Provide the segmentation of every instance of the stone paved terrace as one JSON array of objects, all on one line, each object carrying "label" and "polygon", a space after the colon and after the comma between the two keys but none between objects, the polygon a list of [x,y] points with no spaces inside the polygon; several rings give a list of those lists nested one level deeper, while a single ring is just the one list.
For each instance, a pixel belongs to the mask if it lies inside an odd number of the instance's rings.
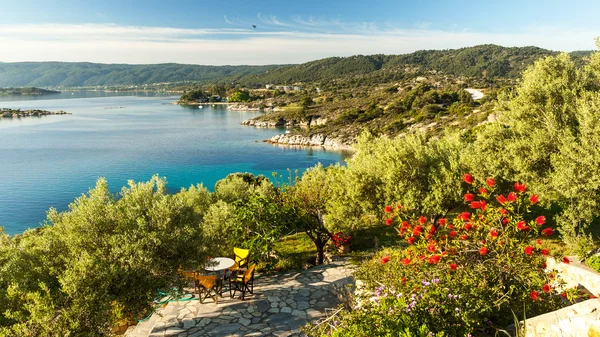
[{"label": "stone paved terrace", "polygon": [[237,294],[234,299],[229,299],[229,293],[225,293],[217,305],[209,298],[201,304],[198,300],[171,302],[165,307],[156,311],[149,320],[129,328],[125,335],[131,337],[166,336],[191,337],[205,336],[210,337],[239,336],[303,336],[298,330],[308,322],[324,317],[327,311],[335,308],[339,302],[334,288],[354,283],[352,275],[353,269],[346,260],[340,259],[329,264],[314,267],[305,271],[266,275],[256,275],[254,283],[254,295],[248,294],[243,302]]}]

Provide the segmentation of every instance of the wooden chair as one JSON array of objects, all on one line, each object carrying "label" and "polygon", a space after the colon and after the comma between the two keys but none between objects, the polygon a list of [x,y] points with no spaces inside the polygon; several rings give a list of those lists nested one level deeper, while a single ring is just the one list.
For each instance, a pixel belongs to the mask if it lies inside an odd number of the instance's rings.
[{"label": "wooden chair", "polygon": [[198,275],[196,278],[196,282],[198,289],[199,299],[202,304],[206,298],[210,297],[214,300],[215,304],[218,304],[218,299],[219,295],[217,291],[217,285],[218,281],[216,275]]},{"label": "wooden chair", "polygon": [[246,249],[238,248],[234,248],[234,257],[235,265],[228,269],[234,274],[243,269],[246,269],[249,264],[250,260],[250,250]]},{"label": "wooden chair", "polygon": [[198,290],[198,283],[197,279],[198,273],[194,271],[186,271],[180,270],[178,271],[181,277],[188,282],[188,285],[193,282],[194,286],[194,293],[199,291]]},{"label": "wooden chair", "polygon": [[249,267],[243,274],[232,277],[229,280],[230,296],[232,299],[235,295],[236,291],[241,291],[241,300],[245,300],[244,299],[246,292],[253,294],[253,288],[254,274],[256,265],[255,264]]}]

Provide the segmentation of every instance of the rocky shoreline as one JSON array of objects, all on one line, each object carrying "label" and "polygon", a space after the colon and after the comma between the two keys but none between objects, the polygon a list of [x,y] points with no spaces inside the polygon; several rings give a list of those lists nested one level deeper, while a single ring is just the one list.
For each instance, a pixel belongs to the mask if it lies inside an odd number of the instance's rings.
[{"label": "rocky shoreline", "polygon": [[60,110],[55,112],[43,110],[36,109],[26,110],[17,110],[7,109],[3,108],[5,109],[0,109],[0,116],[5,118],[26,117],[37,117],[49,115],[66,115],[71,113]]},{"label": "rocky shoreline", "polygon": [[322,134],[315,134],[308,136],[287,133],[276,135],[269,139],[263,141],[268,143],[301,146],[320,146],[337,150],[353,150],[352,146],[347,140]]}]

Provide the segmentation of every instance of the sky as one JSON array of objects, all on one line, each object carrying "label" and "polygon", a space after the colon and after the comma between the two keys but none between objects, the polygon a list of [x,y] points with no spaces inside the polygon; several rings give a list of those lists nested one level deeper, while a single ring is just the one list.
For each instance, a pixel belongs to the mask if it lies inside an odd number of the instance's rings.
[{"label": "sky", "polygon": [[424,49],[450,49],[490,43],[509,47],[532,45],[557,51],[595,50],[594,37],[600,36],[600,1],[518,0],[481,0],[477,1],[449,0],[318,0],[210,0],[36,0],[0,0],[0,62],[53,61],[145,64],[168,63],[203,64],[207,65],[274,64],[300,63],[327,57],[378,54],[402,54]]}]

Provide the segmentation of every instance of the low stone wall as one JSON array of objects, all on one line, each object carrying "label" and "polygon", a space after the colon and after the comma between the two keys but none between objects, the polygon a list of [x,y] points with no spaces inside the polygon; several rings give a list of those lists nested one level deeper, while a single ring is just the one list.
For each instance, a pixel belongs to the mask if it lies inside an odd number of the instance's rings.
[{"label": "low stone wall", "polygon": [[550,337],[579,336],[600,337],[600,331],[600,299],[591,299],[559,310],[531,318],[526,320],[526,337]]},{"label": "low stone wall", "polygon": [[548,270],[557,270],[562,278],[566,283],[565,287],[568,288],[579,287],[583,287],[595,296],[600,297],[600,274],[591,268],[584,265],[574,256],[569,256],[568,258],[570,262],[569,264],[558,262],[552,258],[547,258],[547,266]]},{"label": "low stone wall", "polygon": [[[546,337],[581,336],[600,337],[600,298],[595,298],[578,303],[549,313],[526,319],[526,337]],[[600,275],[592,269],[584,265],[574,256],[568,256],[570,263],[559,262],[552,258],[547,258],[547,271],[557,270],[565,284],[565,288],[584,288],[596,297],[600,294]],[[514,331],[514,327],[508,329]]]}]

